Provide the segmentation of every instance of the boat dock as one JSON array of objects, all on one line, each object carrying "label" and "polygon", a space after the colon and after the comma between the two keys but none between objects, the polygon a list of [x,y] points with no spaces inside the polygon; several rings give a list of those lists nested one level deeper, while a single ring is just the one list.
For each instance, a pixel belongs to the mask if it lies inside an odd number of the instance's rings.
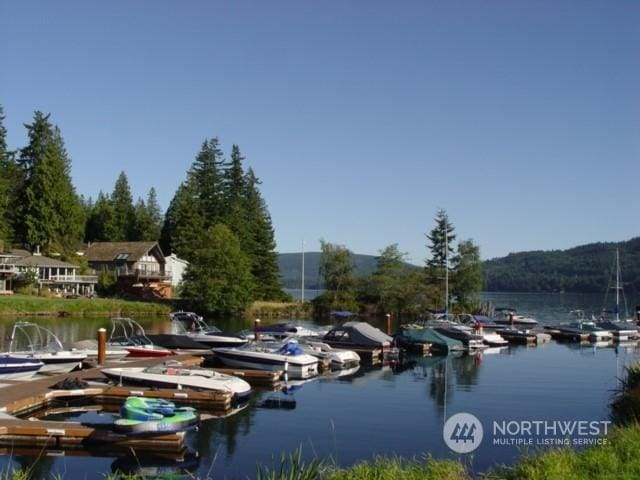
[{"label": "boat dock", "polygon": [[[126,362],[106,362],[103,366],[62,374],[26,380],[0,380],[0,447],[38,447],[52,449],[68,449],[86,448],[97,445],[107,445],[111,448],[121,449],[134,448],[141,450],[179,454],[184,448],[185,432],[155,434],[142,436],[130,436],[117,433],[104,425],[87,425],[70,421],[53,421],[19,418],[61,403],[111,405],[121,405],[128,396],[136,396],[168,400],[178,404],[189,405],[205,412],[212,412],[221,417],[234,410],[232,393],[175,389],[157,389],[107,384],[100,368],[119,366],[143,367],[159,364],[159,359],[151,358]],[[215,369],[221,372],[240,376],[253,385],[274,388],[278,386],[281,372],[265,372],[234,369]],[[196,366],[202,363],[203,357],[199,355],[183,354],[165,358],[161,361],[178,361],[187,366]],[[86,388],[59,389],[52,388],[61,381],[86,383]]]}]

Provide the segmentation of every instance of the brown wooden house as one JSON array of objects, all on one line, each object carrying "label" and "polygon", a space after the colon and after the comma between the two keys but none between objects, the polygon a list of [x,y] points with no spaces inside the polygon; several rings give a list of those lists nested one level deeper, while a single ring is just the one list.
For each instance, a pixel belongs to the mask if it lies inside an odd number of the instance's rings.
[{"label": "brown wooden house", "polygon": [[114,276],[120,289],[129,293],[144,297],[170,298],[172,294],[171,278],[165,270],[166,262],[162,250],[157,242],[97,242],[89,245],[84,254],[90,266],[99,273],[105,271]]}]

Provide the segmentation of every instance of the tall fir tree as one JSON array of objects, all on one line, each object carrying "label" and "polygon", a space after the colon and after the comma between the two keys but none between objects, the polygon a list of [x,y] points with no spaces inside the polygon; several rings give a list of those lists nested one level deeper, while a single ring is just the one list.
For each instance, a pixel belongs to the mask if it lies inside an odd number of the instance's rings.
[{"label": "tall fir tree", "polygon": [[135,223],[135,209],[133,203],[133,199],[127,177],[125,172],[121,172],[114,186],[114,190],[110,198],[114,211],[113,230],[114,237],[109,241],[125,241],[130,240],[133,236],[133,230]]},{"label": "tall fir tree", "polygon": [[70,172],[71,166],[60,131],[49,122],[49,116],[37,111],[32,124],[26,126],[30,143],[20,151],[19,164],[23,173],[24,181],[18,194],[19,211],[22,221],[17,232],[20,241],[30,247],[41,246],[45,249],[54,245],[70,250],[83,238],[84,222],[82,207],[71,181]]},{"label": "tall fir tree", "polygon": [[5,249],[9,247],[13,237],[10,214],[12,202],[12,184],[11,179],[15,174],[16,168],[7,146],[6,140],[7,132],[3,122],[5,118],[2,106],[0,104],[0,241]]},{"label": "tall fir tree", "polygon": [[224,165],[224,157],[217,138],[213,138],[204,142],[188,174],[188,181],[196,194],[197,203],[196,205],[203,219],[203,223],[207,228],[219,222],[223,214],[223,190],[221,170]]},{"label": "tall fir tree", "polygon": [[445,307],[448,303],[449,299],[445,299],[446,294],[445,279],[447,276],[454,250],[454,241],[456,237],[454,231],[454,227],[449,220],[447,213],[444,209],[440,209],[436,214],[435,220],[436,224],[434,228],[426,236],[430,243],[427,246],[432,257],[426,260],[425,269],[426,283],[430,287],[433,294],[432,302],[434,307],[441,308]]},{"label": "tall fir tree", "polygon": [[139,197],[134,209],[135,215],[135,220],[132,231],[131,240],[136,241],[158,241],[160,238],[160,232],[162,227],[161,222],[161,217],[160,208],[158,204],[155,189],[151,187],[146,202]]},{"label": "tall fir tree", "polygon": [[245,177],[244,209],[246,230],[242,237],[245,251],[250,259],[251,271],[254,279],[256,299],[265,300],[276,300],[284,298],[284,294],[280,285],[278,259],[275,251],[276,247],[271,217],[266,204],[262,197],[258,188],[260,182],[250,167]]},{"label": "tall fir tree", "polygon": [[204,220],[197,206],[197,194],[193,185],[187,181],[182,183],[178,188],[166,212],[160,239],[160,244],[165,256],[173,253],[190,262],[194,259],[194,251],[201,247],[202,234],[205,229]]},{"label": "tall fir tree", "polygon": [[100,191],[96,200],[93,204],[88,215],[85,231],[85,241],[91,242],[102,241],[100,242],[110,241],[116,236],[115,225],[115,211],[109,196]]}]

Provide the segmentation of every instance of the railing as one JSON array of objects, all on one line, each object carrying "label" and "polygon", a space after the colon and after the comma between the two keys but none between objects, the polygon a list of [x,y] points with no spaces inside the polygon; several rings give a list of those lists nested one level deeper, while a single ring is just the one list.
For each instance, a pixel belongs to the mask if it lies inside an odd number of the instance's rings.
[{"label": "railing", "polygon": [[98,277],[89,275],[57,275],[55,276],[51,276],[48,280],[52,282],[63,283],[67,283],[71,282],[78,283],[97,283]]}]

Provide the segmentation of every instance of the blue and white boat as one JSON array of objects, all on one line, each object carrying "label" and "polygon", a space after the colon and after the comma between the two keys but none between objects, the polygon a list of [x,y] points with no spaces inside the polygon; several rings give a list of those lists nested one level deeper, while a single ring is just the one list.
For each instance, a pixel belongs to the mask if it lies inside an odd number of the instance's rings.
[{"label": "blue and white boat", "polygon": [[31,377],[39,371],[45,364],[41,361],[36,359],[13,356],[8,354],[2,354],[0,357],[0,379],[26,379]]},{"label": "blue and white boat", "polygon": [[300,349],[296,343],[288,342],[283,344],[271,342],[251,342],[246,345],[238,348],[233,347],[229,348],[224,347],[211,349],[224,365],[231,367],[273,371],[281,371],[287,374],[289,378],[304,379],[318,375],[318,359],[312,355],[306,354]]}]

